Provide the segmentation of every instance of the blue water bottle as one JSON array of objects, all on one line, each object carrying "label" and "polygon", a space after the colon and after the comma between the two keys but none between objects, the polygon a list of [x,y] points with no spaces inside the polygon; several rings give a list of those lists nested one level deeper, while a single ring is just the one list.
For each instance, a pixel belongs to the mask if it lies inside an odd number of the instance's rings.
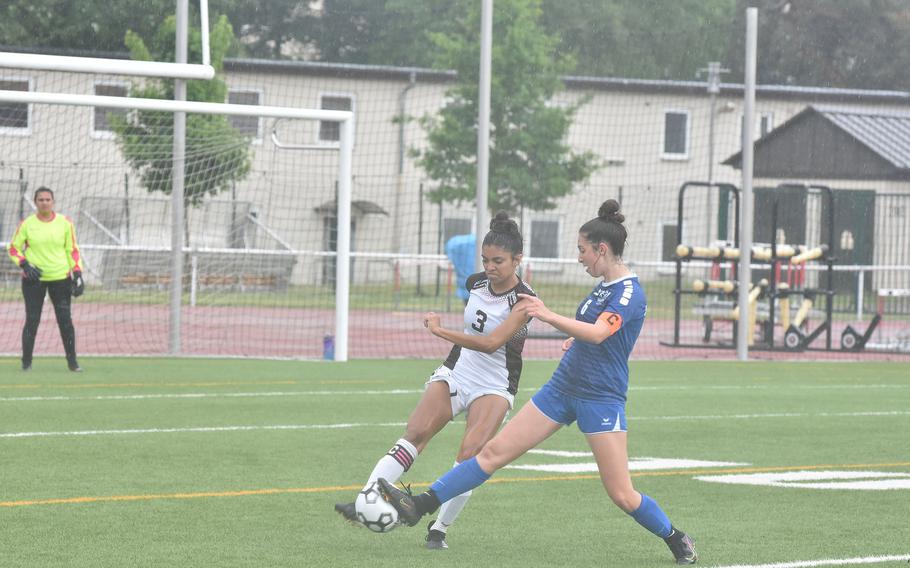
[{"label": "blue water bottle", "polygon": [[328,333],[324,335],[323,342],[323,360],[334,360],[334,336]]}]

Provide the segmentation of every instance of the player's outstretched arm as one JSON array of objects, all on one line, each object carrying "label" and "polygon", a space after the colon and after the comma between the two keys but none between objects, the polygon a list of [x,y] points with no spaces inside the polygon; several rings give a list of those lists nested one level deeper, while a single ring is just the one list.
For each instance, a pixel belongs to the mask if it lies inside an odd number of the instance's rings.
[{"label": "player's outstretched arm", "polygon": [[503,346],[510,339],[530,320],[523,310],[519,308],[520,302],[512,311],[505,321],[488,335],[470,335],[460,331],[450,330],[442,327],[439,315],[433,312],[428,312],[424,317],[424,325],[436,336],[467,349],[488,353],[493,353]]},{"label": "player's outstretched arm", "polygon": [[622,319],[619,314],[604,312],[593,324],[580,321],[557,314],[549,309],[539,297],[519,294],[523,302],[527,302],[525,310],[529,317],[535,317],[574,338],[589,343],[601,343],[618,330],[622,324]]}]

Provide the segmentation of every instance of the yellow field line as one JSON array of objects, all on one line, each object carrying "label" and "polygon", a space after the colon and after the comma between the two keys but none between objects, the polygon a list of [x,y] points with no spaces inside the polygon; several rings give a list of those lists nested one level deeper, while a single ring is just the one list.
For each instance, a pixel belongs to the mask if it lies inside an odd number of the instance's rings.
[{"label": "yellow field line", "polygon": [[[93,496],[36,500],[0,501],[0,507],[10,508],[43,505],[62,505],[95,503],[208,498],[215,497],[236,497],[304,493],[324,493],[340,491],[355,491],[361,489],[362,485],[346,485],[305,488],[263,489],[217,492],[204,492],[108,496]],[[865,464],[831,464],[796,466],[780,466],[718,469],[633,472],[631,477],[672,476],[682,476],[731,473],[758,473],[775,471],[812,470],[835,468],[865,468],[910,467],[910,462],[900,462]],[[583,475],[566,475],[523,477],[500,477],[492,478],[486,483],[507,483],[585,480],[599,479],[599,475],[587,474]],[[410,484],[415,487],[426,487],[431,484],[423,481]]]}]

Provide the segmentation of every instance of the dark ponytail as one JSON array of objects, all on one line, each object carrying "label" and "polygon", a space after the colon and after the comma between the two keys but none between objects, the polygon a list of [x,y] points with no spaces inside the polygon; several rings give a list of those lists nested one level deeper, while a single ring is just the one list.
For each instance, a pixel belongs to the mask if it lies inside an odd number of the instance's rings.
[{"label": "dark ponytail", "polygon": [[585,223],[579,231],[589,242],[595,245],[606,242],[615,256],[621,258],[627,238],[627,232],[623,224],[625,217],[620,211],[620,204],[614,199],[608,199],[600,206],[597,217]]},{"label": "dark ponytail", "polygon": [[522,254],[523,250],[523,239],[519,227],[515,221],[509,218],[508,214],[500,210],[490,222],[490,230],[483,239],[482,246],[492,245],[500,247],[508,251],[514,256]]}]

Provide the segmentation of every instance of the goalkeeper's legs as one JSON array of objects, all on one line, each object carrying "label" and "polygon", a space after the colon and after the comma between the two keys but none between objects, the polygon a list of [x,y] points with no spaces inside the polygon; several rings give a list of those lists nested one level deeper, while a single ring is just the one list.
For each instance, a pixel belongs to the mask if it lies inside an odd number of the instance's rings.
[{"label": "goalkeeper's legs", "polygon": [[39,281],[29,281],[22,278],[22,291],[25,304],[26,318],[22,333],[22,370],[29,370],[31,366],[35,341],[40,322],[46,290],[46,285]]},{"label": "goalkeeper's legs", "polygon": [[81,371],[76,358],[75,332],[71,314],[71,298],[72,290],[69,278],[48,283],[48,294],[54,306],[57,323],[65,352],[68,366],[71,371]]}]

